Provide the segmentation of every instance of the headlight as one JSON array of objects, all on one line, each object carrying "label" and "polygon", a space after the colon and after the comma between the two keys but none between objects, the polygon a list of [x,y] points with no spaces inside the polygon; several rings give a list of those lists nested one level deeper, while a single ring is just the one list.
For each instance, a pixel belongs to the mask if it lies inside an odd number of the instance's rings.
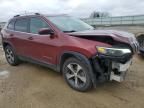
[{"label": "headlight", "polygon": [[96,49],[97,48],[98,53],[103,54],[109,56],[123,56],[125,54],[130,54],[131,52],[131,50],[130,49],[122,48],[113,48],[99,47],[97,45]]}]

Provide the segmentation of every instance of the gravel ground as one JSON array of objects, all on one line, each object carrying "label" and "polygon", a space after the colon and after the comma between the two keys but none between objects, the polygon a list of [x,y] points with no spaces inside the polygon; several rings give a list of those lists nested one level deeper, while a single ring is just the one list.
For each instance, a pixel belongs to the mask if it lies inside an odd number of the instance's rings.
[{"label": "gravel ground", "polygon": [[144,108],[144,66],[144,59],[140,57],[136,56],[134,59],[134,62],[127,75],[126,81],[122,83],[111,82],[105,83],[101,85],[98,85],[96,89],[92,89],[91,91],[84,93],[77,92],[73,90],[68,86],[67,85],[60,74],[46,68],[36,65],[28,63],[23,63],[21,64],[17,67],[13,67],[8,65],[5,60],[2,49],[0,49],[0,108],[58,108],[112,108]]}]

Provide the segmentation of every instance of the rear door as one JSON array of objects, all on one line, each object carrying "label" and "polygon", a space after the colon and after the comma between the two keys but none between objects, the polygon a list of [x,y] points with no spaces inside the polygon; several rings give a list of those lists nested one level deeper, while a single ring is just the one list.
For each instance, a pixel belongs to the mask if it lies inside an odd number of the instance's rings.
[{"label": "rear door", "polygon": [[27,18],[14,18],[16,19],[12,19],[8,25],[5,31],[5,37],[7,37],[7,41],[11,43],[11,44],[14,48],[17,54],[20,55],[25,55],[26,49],[26,34],[28,31],[28,23],[29,23]]},{"label": "rear door", "polygon": [[7,26],[5,30],[3,30],[3,34],[5,35],[4,38],[5,36],[4,40],[6,38],[5,42],[6,41],[7,41],[11,43],[11,46],[12,44],[14,48],[16,45],[15,46],[16,43],[15,42],[14,29],[15,20],[11,20]]},{"label": "rear door", "polygon": [[29,19],[27,18],[18,18],[15,23],[14,30],[14,34],[13,32],[12,37],[14,37],[14,43],[17,51],[19,55],[26,56],[27,56],[27,53],[29,49],[27,42],[28,44],[28,39],[29,25]]}]

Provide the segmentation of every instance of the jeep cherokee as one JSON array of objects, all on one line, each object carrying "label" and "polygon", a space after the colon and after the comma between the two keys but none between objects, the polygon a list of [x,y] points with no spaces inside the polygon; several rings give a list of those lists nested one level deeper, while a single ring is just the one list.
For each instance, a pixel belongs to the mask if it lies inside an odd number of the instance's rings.
[{"label": "jeep cherokee", "polygon": [[97,84],[102,82],[114,80],[120,82],[124,80],[127,71],[132,61],[133,56],[138,50],[138,44],[133,34],[121,31],[111,30],[96,30],[91,26],[85,23],[78,19],[71,17],[67,15],[44,15],[36,13],[32,15],[19,15],[15,16],[11,19],[8,22],[2,30],[1,34],[2,36],[2,42],[7,62],[13,66],[19,65],[20,61],[26,61],[42,65],[62,73],[65,80],[70,87],[76,90],[84,92],[88,90],[92,87],[96,87]]}]

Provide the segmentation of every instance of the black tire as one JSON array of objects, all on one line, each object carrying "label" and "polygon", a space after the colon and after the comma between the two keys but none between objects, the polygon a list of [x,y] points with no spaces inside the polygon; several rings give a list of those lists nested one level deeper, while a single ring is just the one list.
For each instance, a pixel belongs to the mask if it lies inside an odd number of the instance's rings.
[{"label": "black tire", "polygon": [[[87,65],[79,60],[75,58],[70,58],[66,60],[63,66],[63,75],[65,80],[70,87],[78,91],[83,92],[88,91],[90,88],[91,90],[92,84],[93,86],[92,82],[88,69]],[[75,72],[75,75],[74,72],[71,71],[70,67],[72,67]]]},{"label": "black tire", "polygon": [[4,48],[5,54],[5,56],[8,63],[13,66],[17,66],[20,62],[16,54],[13,49],[10,45],[8,45]]},{"label": "black tire", "polygon": [[137,37],[137,40],[140,46],[140,48],[144,49],[144,35],[140,35],[142,36]]}]

